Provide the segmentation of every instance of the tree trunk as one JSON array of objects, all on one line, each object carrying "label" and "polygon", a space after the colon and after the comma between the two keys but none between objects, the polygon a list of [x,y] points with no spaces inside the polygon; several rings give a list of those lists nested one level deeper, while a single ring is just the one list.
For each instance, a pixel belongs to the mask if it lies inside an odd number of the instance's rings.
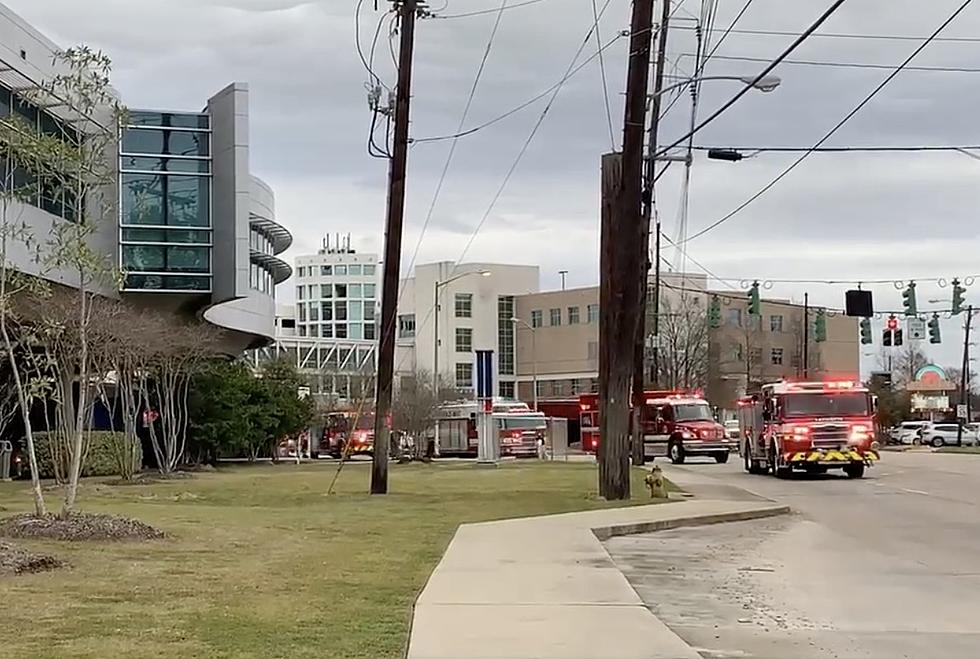
[{"label": "tree trunk", "polygon": [[84,274],[82,274],[80,285],[79,335],[79,371],[78,400],[76,404],[70,466],[65,498],[61,514],[66,517],[73,511],[76,501],[83,459],[85,427],[85,419],[89,390],[88,337],[87,295],[85,289]]}]

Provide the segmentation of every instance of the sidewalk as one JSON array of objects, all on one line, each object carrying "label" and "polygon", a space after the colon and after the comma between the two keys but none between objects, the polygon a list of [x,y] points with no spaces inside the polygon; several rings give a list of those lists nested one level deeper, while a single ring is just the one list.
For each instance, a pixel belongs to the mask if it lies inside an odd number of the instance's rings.
[{"label": "sidewalk", "polygon": [[657,505],[567,514],[461,526],[416,603],[408,657],[414,659],[584,659],[614,657],[618,659],[700,659],[699,654],[650,613],[601,545],[600,538],[672,528],[679,526],[764,517],[788,512],[787,507],[764,501],[685,500]]}]

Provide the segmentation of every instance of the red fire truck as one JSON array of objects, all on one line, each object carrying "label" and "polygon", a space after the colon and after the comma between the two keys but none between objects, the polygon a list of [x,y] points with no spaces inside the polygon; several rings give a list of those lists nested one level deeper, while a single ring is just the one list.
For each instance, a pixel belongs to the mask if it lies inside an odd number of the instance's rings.
[{"label": "red fire truck", "polygon": [[[523,402],[499,400],[493,402],[491,413],[498,436],[501,456],[534,457],[538,455],[539,446],[543,444],[547,430],[547,422],[544,413],[533,411]],[[439,456],[476,456],[478,451],[477,415],[481,403],[469,400],[441,405],[437,413],[436,426],[439,439]]]},{"label": "red fire truck", "polygon": [[[681,464],[690,456],[710,456],[720,463],[727,461],[731,451],[736,448],[738,442],[727,437],[724,427],[714,419],[710,406],[700,395],[678,391],[646,391],[644,395],[644,404],[640,411],[640,421],[643,430],[645,454],[649,457],[667,456],[676,464]],[[587,394],[580,397],[582,443],[584,450],[595,451],[599,440],[599,411],[597,394]]]},{"label": "red fire truck", "polygon": [[347,411],[330,413],[326,415],[323,432],[319,445],[319,451],[314,453],[313,458],[318,458],[320,453],[330,455],[335,458],[340,458],[344,453],[345,448],[349,441],[348,455],[369,454],[373,452],[375,416],[373,412],[364,412],[359,414]]},{"label": "red fire truck", "polygon": [[746,471],[755,474],[770,473],[783,479],[796,470],[822,474],[830,469],[842,469],[850,478],[861,478],[865,470],[879,460],[878,442],[874,441],[874,398],[868,390],[859,384],[849,381],[783,382],[764,385],[760,393],[739,400],[740,447]]}]

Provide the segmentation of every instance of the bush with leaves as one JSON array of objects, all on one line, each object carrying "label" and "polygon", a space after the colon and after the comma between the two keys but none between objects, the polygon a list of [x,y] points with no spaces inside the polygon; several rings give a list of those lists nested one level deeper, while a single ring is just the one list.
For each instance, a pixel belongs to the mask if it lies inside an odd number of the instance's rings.
[{"label": "bush with leaves", "polygon": [[[120,476],[117,452],[118,446],[125,442],[124,433],[104,431],[92,431],[86,433],[85,444],[87,448],[81,464],[81,473],[82,477],[99,476]],[[57,473],[65,473],[68,467],[69,455],[51,450],[57,443],[50,432],[38,432],[34,434],[40,478],[54,478]],[[63,462],[56,469],[55,456]],[[139,451],[137,457],[140,464],[142,460],[142,451]]]}]

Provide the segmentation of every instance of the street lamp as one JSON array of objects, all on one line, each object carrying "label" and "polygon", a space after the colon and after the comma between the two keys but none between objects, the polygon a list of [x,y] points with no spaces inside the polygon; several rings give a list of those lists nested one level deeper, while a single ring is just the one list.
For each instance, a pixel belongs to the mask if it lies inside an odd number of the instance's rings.
[{"label": "street lamp", "polygon": [[769,93],[775,90],[780,85],[782,81],[780,77],[773,75],[768,75],[764,76],[758,80],[753,76],[741,76],[718,75],[714,76],[704,76],[685,79],[665,87],[658,92],[648,95],[648,99],[652,99],[678,88],[705,81],[724,80],[741,82],[746,85],[754,88],[764,93]]},{"label": "street lamp", "polygon": [[439,331],[439,313],[440,309],[439,298],[440,289],[458,280],[468,276],[477,275],[484,277],[490,277],[492,273],[488,270],[481,270],[461,273],[443,281],[436,280],[434,286],[434,314],[435,318],[434,327],[434,348],[433,371],[433,381],[434,393],[437,397],[440,391],[439,382],[439,348],[440,344]]},{"label": "street lamp", "polygon": [[536,328],[527,322],[517,317],[513,317],[509,320],[515,325],[515,335],[516,333],[516,325],[521,324],[525,326],[531,332],[532,340],[532,375],[533,401],[534,411],[538,412],[538,387],[537,366],[536,343]]}]

